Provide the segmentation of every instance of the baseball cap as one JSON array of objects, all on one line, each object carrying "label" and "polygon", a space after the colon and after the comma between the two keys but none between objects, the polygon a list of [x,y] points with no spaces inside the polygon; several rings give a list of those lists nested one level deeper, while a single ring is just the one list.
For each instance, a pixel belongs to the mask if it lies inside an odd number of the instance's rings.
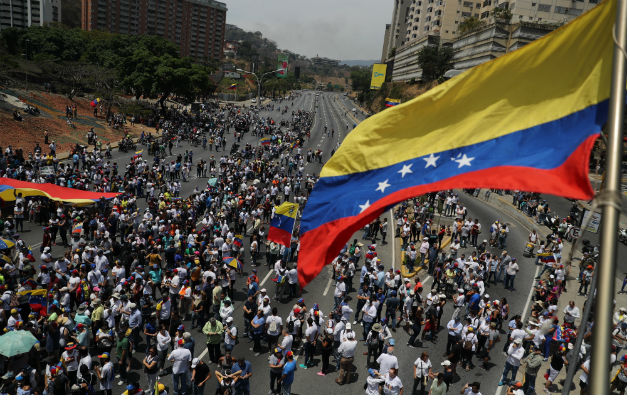
[{"label": "baseball cap", "polygon": [[229,323],[233,322],[233,317],[229,317],[226,319],[226,323]]},{"label": "baseball cap", "polygon": [[195,358],[192,360],[191,367],[192,369],[196,368],[196,367],[199,363],[199,358]]},{"label": "baseball cap", "polygon": [[293,353],[292,351],[288,351],[286,354],[287,359],[288,358],[293,357]]},{"label": "baseball cap", "polygon": [[523,385],[523,383],[519,381],[520,382],[516,382],[514,385],[519,388],[521,388]]},{"label": "baseball cap", "polygon": [[109,359],[110,357],[110,356],[109,352],[106,352],[102,353],[103,354],[97,356],[98,358],[105,359]]},{"label": "baseball cap", "polygon": [[371,368],[367,370],[369,371],[368,372],[370,376],[374,377],[375,375],[375,370]]}]

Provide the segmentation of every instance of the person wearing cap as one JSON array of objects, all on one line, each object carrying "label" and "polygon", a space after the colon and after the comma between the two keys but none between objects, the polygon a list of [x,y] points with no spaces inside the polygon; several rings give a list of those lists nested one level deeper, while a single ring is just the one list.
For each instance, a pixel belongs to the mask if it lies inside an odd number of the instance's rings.
[{"label": "person wearing cap", "polygon": [[270,369],[270,380],[269,385],[270,389],[268,394],[281,394],[282,378],[282,373],[285,363],[282,350],[280,347],[276,347],[270,356],[268,360],[268,364]]},{"label": "person wearing cap", "polygon": [[581,273],[579,277],[580,285],[578,291],[578,295],[583,296],[587,296],[589,286],[591,282],[593,274],[593,265],[588,265]]},{"label": "person wearing cap", "polygon": [[626,348],[627,340],[627,322],[621,322],[618,326],[613,329],[612,334],[612,344],[615,348],[615,353],[617,356],[622,349]]},{"label": "person wearing cap", "polygon": [[350,332],[345,335],[347,340],[342,342],[339,347],[338,351],[341,357],[340,364],[340,373],[338,378],[334,381],[340,385],[346,384],[350,382],[351,374],[357,343],[354,336],[354,332]]},{"label": "person wearing cap", "polygon": [[517,382],[516,382],[512,385],[508,387],[506,395],[525,395],[525,393],[523,389],[523,383],[519,381]]},{"label": "person wearing cap", "polygon": [[194,358],[191,363],[192,374],[191,378],[191,382],[193,389],[193,395],[203,395],[206,382],[210,379],[211,375],[211,371],[208,365],[204,363],[202,359],[198,358]]},{"label": "person wearing cap", "polygon": [[283,395],[291,395],[291,387],[294,380],[294,374],[297,367],[297,363],[294,359],[293,351],[288,351],[285,356],[286,360],[284,366],[282,370],[281,381],[281,387]]},{"label": "person wearing cap", "polygon": [[381,387],[385,380],[379,373],[377,370],[370,368],[368,371],[368,375],[366,381],[366,389],[365,393],[369,395],[377,395],[382,394],[382,387]]},{"label": "person wearing cap", "polygon": [[258,309],[256,315],[251,322],[252,332],[254,344],[252,350],[256,353],[262,353],[261,342],[265,326],[265,319],[264,314],[262,309]]},{"label": "person wearing cap", "polygon": [[61,356],[62,363],[67,373],[70,385],[76,384],[77,380],[77,375],[79,364],[79,353],[77,349],[77,344],[74,342],[69,342],[66,346],[64,351]]},{"label": "person wearing cap", "polygon": [[114,379],[114,366],[110,359],[110,355],[107,351],[98,356],[100,364],[95,366],[95,371],[99,380],[99,389],[101,395],[112,395],[112,386]]},{"label": "person wearing cap", "polygon": [[[499,383],[499,386],[515,381],[518,370],[520,366],[521,360],[523,358],[525,351],[522,345],[522,338],[516,338],[509,347],[507,351],[508,356],[505,365],[502,377]],[[507,381],[507,376],[510,371],[512,375],[511,381]]]},{"label": "person wearing cap", "polygon": [[180,339],[175,346],[175,348],[167,357],[168,360],[173,362],[172,372],[173,370],[173,392],[176,394],[185,395],[188,391],[188,382],[187,382],[190,370],[190,364],[192,360],[192,356],[190,350],[184,348],[184,340]]}]

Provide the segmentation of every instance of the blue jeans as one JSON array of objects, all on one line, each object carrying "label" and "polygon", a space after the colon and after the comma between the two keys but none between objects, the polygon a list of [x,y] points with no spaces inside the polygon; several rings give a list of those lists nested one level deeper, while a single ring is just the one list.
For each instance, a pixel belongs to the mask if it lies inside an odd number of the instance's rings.
[{"label": "blue jeans", "polygon": [[175,394],[187,394],[187,374],[184,372],[185,373],[173,374],[173,389]]},{"label": "blue jeans", "polygon": [[282,395],[290,395],[291,393],[291,389],[292,383],[288,383],[288,384],[283,382],[282,385]]},{"label": "blue jeans", "polygon": [[505,289],[509,289],[513,290],[514,289],[514,285],[515,275],[512,275],[506,274],[505,279]]},{"label": "blue jeans", "polygon": [[363,340],[367,340],[367,336],[371,329],[373,324],[373,322],[366,322],[364,319],[363,322]]},{"label": "blue jeans", "polygon": [[[501,381],[505,384],[508,383],[515,381],[519,366],[514,366],[506,362]],[[510,371],[511,371],[512,375],[511,381],[507,382],[507,380],[506,382],[507,376]]]}]

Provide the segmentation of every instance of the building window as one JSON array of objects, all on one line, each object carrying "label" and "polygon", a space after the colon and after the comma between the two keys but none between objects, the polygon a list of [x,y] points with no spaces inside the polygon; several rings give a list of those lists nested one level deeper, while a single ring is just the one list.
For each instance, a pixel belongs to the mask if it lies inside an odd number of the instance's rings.
[{"label": "building window", "polygon": [[469,1],[464,1],[463,6],[466,7],[471,8],[473,7],[473,3]]},{"label": "building window", "polygon": [[539,4],[538,7],[538,11],[543,12],[550,12],[551,10],[551,5],[543,4]]}]

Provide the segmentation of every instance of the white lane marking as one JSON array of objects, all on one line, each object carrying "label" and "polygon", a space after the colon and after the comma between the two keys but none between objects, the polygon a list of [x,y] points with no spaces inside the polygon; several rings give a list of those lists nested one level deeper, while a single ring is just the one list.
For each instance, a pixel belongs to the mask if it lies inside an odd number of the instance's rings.
[{"label": "white lane marking", "polygon": [[205,347],[201,354],[197,357],[198,359],[202,360],[208,352],[208,351],[207,347]]},{"label": "white lane marking", "polygon": [[391,226],[389,228],[388,226],[391,236],[390,242],[392,247],[392,267],[395,267],[395,259],[396,249],[394,231],[394,222],[393,209],[390,209],[390,217],[391,223],[390,221]]},{"label": "white lane marking", "polygon": [[427,281],[431,278],[431,275],[427,275],[429,276],[426,276],[424,280],[422,282],[423,285],[425,285]]},{"label": "white lane marking", "polygon": [[263,280],[260,285],[261,288],[269,278],[271,275],[273,271],[274,270],[269,270],[269,271]]},{"label": "white lane marking", "polygon": [[325,289],[323,293],[323,296],[326,296],[329,290],[331,285],[332,279],[331,280],[329,277],[328,282]]}]

